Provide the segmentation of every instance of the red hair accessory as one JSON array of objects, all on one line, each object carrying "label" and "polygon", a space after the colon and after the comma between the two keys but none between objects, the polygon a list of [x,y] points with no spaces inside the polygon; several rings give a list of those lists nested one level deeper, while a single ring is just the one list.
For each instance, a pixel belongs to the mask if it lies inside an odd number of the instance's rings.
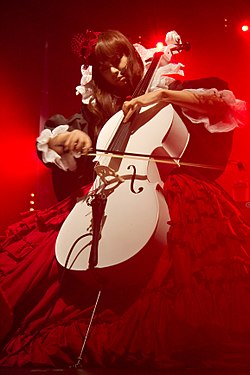
[{"label": "red hair accessory", "polygon": [[87,30],[85,34],[80,33],[73,36],[72,40],[71,41],[71,48],[73,52],[83,59],[83,62],[85,66],[91,65],[90,64],[89,57],[93,52],[95,47],[98,40],[98,36],[100,35],[100,32],[96,32],[89,30]]}]

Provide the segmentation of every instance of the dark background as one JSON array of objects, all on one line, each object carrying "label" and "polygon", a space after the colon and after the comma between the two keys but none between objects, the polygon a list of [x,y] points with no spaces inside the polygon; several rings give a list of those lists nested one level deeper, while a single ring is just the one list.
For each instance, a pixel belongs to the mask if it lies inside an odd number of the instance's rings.
[{"label": "dark background", "polygon": [[[172,1],[160,0],[149,2],[142,1],[86,0],[34,0],[10,1],[0,4],[0,51],[1,55],[0,66],[0,93],[1,103],[0,107],[1,145],[0,150],[1,174],[0,206],[1,210],[0,231],[21,218],[21,213],[29,211],[30,194],[35,192],[35,208],[49,207],[54,201],[49,172],[36,157],[35,140],[46,117],[56,113],[62,113],[66,118],[80,109],[80,97],[75,95],[75,88],[80,80],[80,61],[71,51],[70,43],[73,35],[88,29],[99,31],[106,29],[118,29],[130,38],[131,42],[140,42],[147,47],[154,47],[157,41],[164,41],[165,34],[171,30],[176,30],[184,41],[191,42],[191,50],[178,55],[178,59],[185,64],[185,75],[187,79],[215,75],[227,80],[236,96],[249,102],[250,94],[250,32],[243,33],[240,26],[245,22],[250,22],[250,0],[226,1],[192,1],[184,0]],[[235,181],[249,176],[250,160],[249,151],[249,126],[244,129],[236,131],[231,161],[220,182],[231,195]],[[243,162],[243,171],[237,168],[237,161]]]}]

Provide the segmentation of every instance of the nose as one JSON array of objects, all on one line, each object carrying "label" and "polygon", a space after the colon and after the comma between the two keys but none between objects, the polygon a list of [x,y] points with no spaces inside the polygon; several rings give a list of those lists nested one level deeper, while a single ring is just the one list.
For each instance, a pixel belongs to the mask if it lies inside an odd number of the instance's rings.
[{"label": "nose", "polygon": [[114,74],[118,75],[120,73],[119,69],[113,66],[111,66],[111,73]]},{"label": "nose", "polygon": [[124,74],[124,70],[125,72],[126,68],[121,69],[118,67],[112,66],[111,69],[111,74],[117,77],[117,78],[121,78]]}]

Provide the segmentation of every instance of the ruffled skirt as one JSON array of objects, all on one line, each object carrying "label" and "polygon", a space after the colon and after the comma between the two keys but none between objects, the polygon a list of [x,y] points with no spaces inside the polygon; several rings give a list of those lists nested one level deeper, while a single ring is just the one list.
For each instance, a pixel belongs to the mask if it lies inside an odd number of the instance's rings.
[{"label": "ruffled skirt", "polygon": [[0,365],[12,367],[70,367],[80,359],[85,366],[142,367],[161,369],[191,367],[228,367],[247,368],[250,364],[249,354],[250,346],[250,227],[230,197],[217,185],[184,174],[171,174],[164,185],[164,194],[168,204],[170,215],[166,247],[161,253],[149,280],[144,284],[101,291],[97,304],[98,293],[69,275],[63,279],[54,254],[55,242],[61,225],[75,204],[73,196],[49,209],[31,214],[18,223],[8,228],[1,244],[1,307],[6,323],[2,327],[2,350]]}]

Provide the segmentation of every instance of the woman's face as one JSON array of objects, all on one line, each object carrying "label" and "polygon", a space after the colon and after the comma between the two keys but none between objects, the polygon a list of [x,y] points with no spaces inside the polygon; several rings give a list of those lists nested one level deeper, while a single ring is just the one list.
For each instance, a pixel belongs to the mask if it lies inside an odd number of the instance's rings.
[{"label": "woman's face", "polygon": [[108,83],[113,86],[120,88],[125,87],[127,84],[127,80],[124,74],[125,74],[126,69],[128,60],[127,56],[123,55],[120,59],[120,57],[115,58],[111,60],[101,64],[99,68],[100,73],[107,83]]}]

